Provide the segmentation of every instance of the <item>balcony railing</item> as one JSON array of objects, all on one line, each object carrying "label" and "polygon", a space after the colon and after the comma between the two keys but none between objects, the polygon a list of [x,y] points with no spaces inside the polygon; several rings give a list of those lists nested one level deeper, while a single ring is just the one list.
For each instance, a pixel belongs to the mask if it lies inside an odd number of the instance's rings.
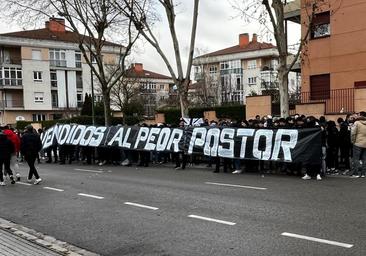
[{"label": "balcony railing", "polygon": [[325,110],[326,114],[345,113],[350,113],[354,112],[354,88],[348,88],[346,89],[326,90],[320,91],[322,90],[310,92],[302,92],[299,96],[298,103],[308,103],[325,102]]},{"label": "balcony railing", "polygon": [[22,79],[18,79],[6,78],[0,78],[0,86],[20,86],[24,85],[22,83]]},{"label": "balcony railing", "polygon": [[0,109],[15,108],[23,108],[24,106],[24,104],[22,100],[4,100],[0,101]]},{"label": "balcony railing", "polygon": [[66,60],[52,60],[51,58],[50,62],[50,66],[61,67],[66,67]]}]

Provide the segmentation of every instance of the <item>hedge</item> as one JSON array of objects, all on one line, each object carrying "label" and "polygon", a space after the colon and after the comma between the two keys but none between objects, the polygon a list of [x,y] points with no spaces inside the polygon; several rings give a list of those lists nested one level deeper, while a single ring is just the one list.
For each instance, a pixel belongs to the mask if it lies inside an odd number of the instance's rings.
[{"label": "hedge", "polygon": [[[205,111],[216,111],[216,116],[220,119],[243,120],[246,118],[245,112],[245,105],[222,105],[224,106],[209,107],[205,107],[189,108],[189,117],[203,117]],[[165,116],[165,121],[170,124],[177,125],[181,116],[180,108],[163,108],[156,111],[159,113],[163,113]]]},{"label": "hedge", "polygon": [[[27,121],[17,121],[16,128],[20,130],[24,130],[25,127],[30,124],[35,123],[40,123],[43,128],[51,127],[52,126],[56,124],[73,123],[87,125],[92,125],[92,117],[90,116],[78,116],[68,119],[49,120],[37,122]],[[116,125],[121,124],[123,123],[123,119],[119,117],[112,117],[111,120],[111,125]],[[104,125],[104,117],[102,116],[96,116],[95,119],[95,124],[98,125]]]}]

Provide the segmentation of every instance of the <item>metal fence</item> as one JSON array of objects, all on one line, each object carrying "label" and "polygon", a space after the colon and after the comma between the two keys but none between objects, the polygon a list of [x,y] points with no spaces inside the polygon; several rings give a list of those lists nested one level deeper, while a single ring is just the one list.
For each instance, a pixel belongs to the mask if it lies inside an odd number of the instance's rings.
[{"label": "metal fence", "polygon": [[325,110],[326,114],[349,113],[354,112],[354,88],[348,88],[344,89],[328,90],[323,91],[303,92],[299,96],[298,103],[310,103],[325,102]]}]

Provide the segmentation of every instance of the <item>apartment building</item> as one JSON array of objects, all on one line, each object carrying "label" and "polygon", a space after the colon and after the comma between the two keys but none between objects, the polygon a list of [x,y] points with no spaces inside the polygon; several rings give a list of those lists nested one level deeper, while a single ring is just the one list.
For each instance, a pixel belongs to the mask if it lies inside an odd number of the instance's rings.
[{"label": "apartment building", "polygon": [[[237,45],[200,56],[195,58],[193,62],[195,75],[195,79],[200,89],[192,88],[195,92],[204,91],[209,102],[209,105],[213,105],[227,103],[236,103],[245,104],[246,100],[246,96],[260,95],[265,91],[278,90],[277,68],[278,64],[278,52],[276,47],[270,43],[259,42],[257,34],[253,34],[251,41],[248,33],[239,34],[239,41]],[[298,79],[295,73],[290,72],[289,76],[290,90],[295,90],[298,82]]]},{"label": "apartment building", "polygon": [[[173,89],[174,83],[171,77],[161,74],[144,69],[143,64],[141,63],[133,63],[128,72],[127,79],[132,87],[136,89],[139,97],[142,101],[144,106],[144,118],[154,118],[156,109],[157,109],[167,104],[174,90]],[[119,95],[122,97],[124,95]]]},{"label": "apartment building", "polygon": [[[313,105],[313,113],[318,111],[320,115],[329,114],[335,114],[361,111],[366,109],[366,44],[364,43],[366,39],[366,2],[362,0],[349,0],[345,1],[331,0],[320,2],[312,15],[312,6],[313,0],[295,0],[288,3],[285,9],[285,16],[288,20],[297,21],[301,24],[302,35],[305,35],[310,28],[310,36],[303,51],[301,67],[302,84],[301,89],[301,103]],[[313,16],[312,26],[309,26],[309,15]]]},{"label": "apartment building", "polygon": [[[85,93],[91,93],[91,75],[90,68],[84,59],[78,47],[77,34],[66,29],[64,19],[50,18],[45,24],[45,28],[0,34],[0,124],[13,124],[18,120],[36,121],[57,119],[67,116],[78,114],[83,102]],[[103,58],[106,64],[113,64],[118,63],[121,52],[121,45],[110,42],[105,42]]]}]

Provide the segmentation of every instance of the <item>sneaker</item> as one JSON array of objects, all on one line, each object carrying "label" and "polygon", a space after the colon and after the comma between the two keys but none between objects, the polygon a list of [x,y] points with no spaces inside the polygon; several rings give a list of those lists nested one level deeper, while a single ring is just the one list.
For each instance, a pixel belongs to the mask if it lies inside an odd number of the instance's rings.
[{"label": "sneaker", "polygon": [[360,178],[360,176],[358,175],[354,175],[350,176],[350,178]]},{"label": "sneaker", "polygon": [[11,184],[15,184],[15,181],[13,176],[10,176]]},{"label": "sneaker", "polygon": [[361,175],[361,178],[365,178],[365,175]]},{"label": "sneaker", "polygon": [[0,182],[0,186],[5,186],[6,185],[5,182]]},{"label": "sneaker", "polygon": [[308,175],[306,174],[301,178],[304,180],[309,180],[312,178]]},{"label": "sneaker", "polygon": [[317,180],[319,181],[323,179],[321,177],[319,173],[316,177],[316,181]]},{"label": "sneaker", "polygon": [[32,179],[27,179],[28,184],[29,183],[32,183]]},{"label": "sneaker", "polygon": [[348,174],[350,170],[348,169],[347,169],[341,174],[343,175],[347,175]]},{"label": "sneaker", "polygon": [[235,174],[239,174],[243,172],[240,170],[236,170],[231,173]]},{"label": "sneaker", "polygon": [[39,184],[42,180],[43,179],[39,178],[35,180],[34,185],[35,185]]},{"label": "sneaker", "polygon": [[18,172],[16,175],[16,180],[19,181],[20,181],[20,174]]},{"label": "sneaker", "polygon": [[183,169],[179,166],[175,167],[175,170],[178,170]]}]

